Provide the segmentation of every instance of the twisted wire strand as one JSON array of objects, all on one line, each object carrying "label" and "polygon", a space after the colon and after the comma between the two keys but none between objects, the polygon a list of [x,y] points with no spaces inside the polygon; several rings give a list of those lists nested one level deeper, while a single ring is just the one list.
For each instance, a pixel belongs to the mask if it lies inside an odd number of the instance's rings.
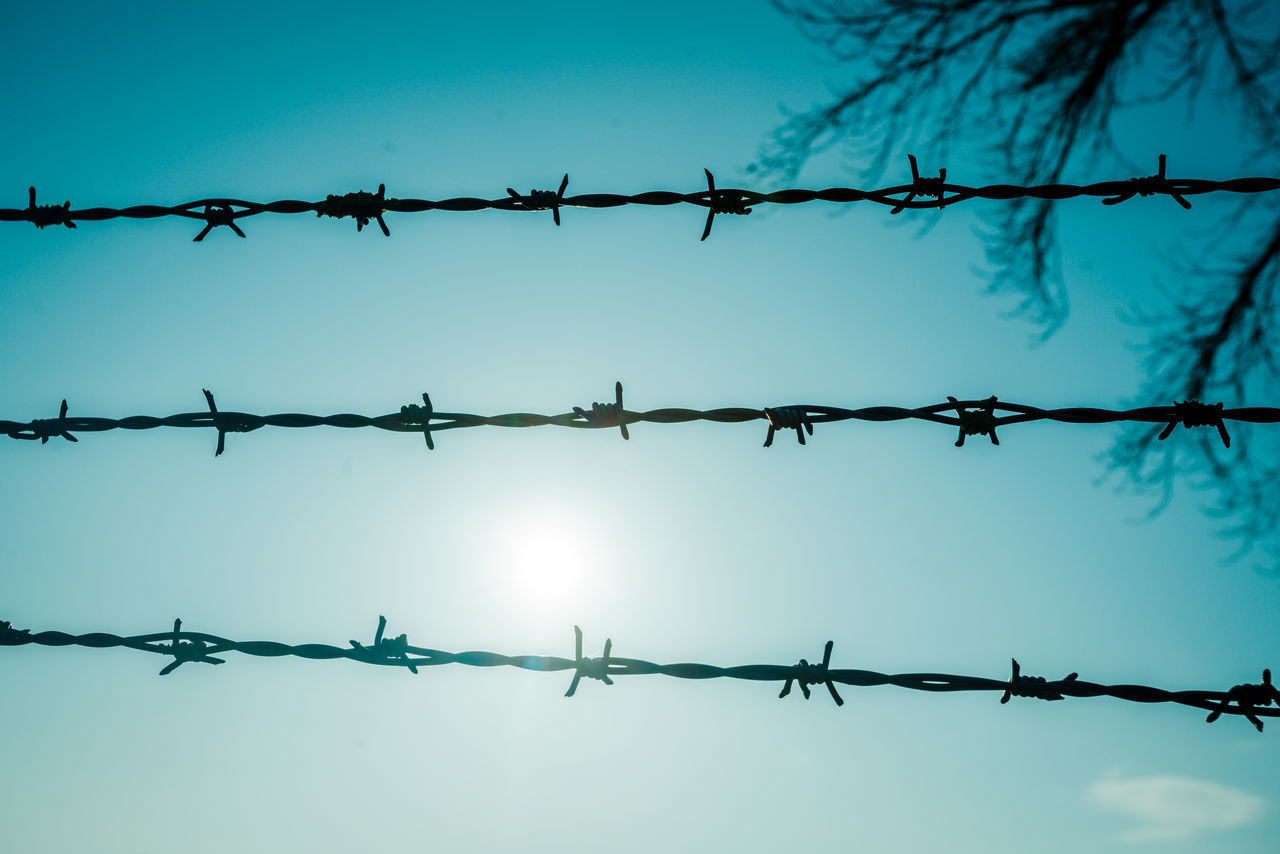
[{"label": "twisted wire strand", "polygon": [[103,632],[72,634],[60,631],[17,630],[0,620],[0,646],[77,646],[100,649],[122,647],[174,658],[159,673],[166,676],[183,663],[225,663],[211,656],[231,652],[261,657],[289,656],[315,660],[345,659],[366,664],[406,668],[417,674],[418,668],[454,664],[476,667],[509,667],[542,672],[574,671],[573,681],[565,696],[573,696],[582,677],[613,684],[612,676],[660,675],[689,680],[725,678],[759,682],[784,682],[780,698],[789,694],[792,682],[798,682],[807,700],[810,685],[825,684],[838,705],[844,705],[833,684],[861,687],[891,685],[911,690],[933,692],[982,691],[1002,692],[1001,704],[1013,696],[1052,700],[1105,696],[1138,703],[1173,703],[1210,711],[1209,722],[1224,714],[1245,716],[1262,732],[1262,717],[1280,717],[1280,694],[1271,683],[1270,670],[1264,671],[1262,683],[1237,685],[1226,691],[1198,690],[1171,691],[1155,687],[1129,684],[1107,685],[1080,680],[1075,672],[1057,681],[1023,674],[1015,658],[1009,680],[939,673],[884,674],[873,670],[829,668],[833,643],[828,640],[821,664],[810,664],[804,659],[793,665],[756,664],[725,667],[700,663],[665,664],[611,655],[612,640],[606,640],[603,657],[593,658],[582,655],[582,630],[575,625],[575,658],[546,655],[507,655],[484,651],[451,652],[409,645],[406,635],[384,639],[385,617],[381,617],[372,647],[353,640],[348,648],[322,643],[290,644],[272,641],[236,641],[204,632],[181,631],[181,620],[175,620],[173,631],[127,636]]},{"label": "twisted wire strand", "polygon": [[146,219],[175,216],[203,221],[204,227],[194,239],[197,243],[218,226],[229,226],[239,237],[246,237],[237,222],[264,213],[291,214],[315,213],[317,217],[354,218],[358,230],[375,220],[385,235],[391,236],[383,213],[457,212],[489,210],[551,212],[556,226],[561,224],[561,208],[609,208],[630,205],[657,206],[690,205],[708,209],[702,239],[709,237],[716,214],[748,214],[759,205],[792,205],[820,201],[843,204],[865,201],[890,207],[894,215],[905,209],[940,209],[976,199],[1003,201],[1018,199],[1062,200],[1084,196],[1101,198],[1104,204],[1115,205],[1137,196],[1167,195],[1186,209],[1191,206],[1185,197],[1220,192],[1253,194],[1280,190],[1280,177],[1245,177],[1222,180],[1166,177],[1163,153],[1155,175],[1077,185],[1060,183],[1036,185],[996,184],[978,187],[945,182],[945,168],[937,178],[920,176],[915,157],[909,154],[912,182],[878,189],[835,187],[823,189],[785,189],[767,193],[743,188],[716,188],[712,173],[706,169],[707,189],[691,193],[649,191],[635,194],[595,193],[566,196],[567,172],[557,190],[532,190],[525,196],[508,187],[506,196],[492,199],[465,197],[437,200],[386,197],[384,184],[374,193],[363,191],[329,195],[322,201],[280,200],[265,203],[233,198],[207,198],[169,206],[152,204],[72,209],[68,200],[61,205],[37,205],[35,187],[30,187],[28,208],[0,208],[0,221],[33,223],[39,228],[61,225],[75,229],[77,221],[99,221],[117,218]]},{"label": "twisted wire strand", "polygon": [[1118,422],[1166,423],[1159,439],[1166,439],[1177,425],[1216,428],[1225,447],[1231,444],[1225,422],[1280,423],[1280,407],[1226,407],[1191,401],[1121,410],[1087,407],[1047,409],[989,398],[962,401],[950,396],[945,402],[913,408],[883,405],[852,409],[824,405],[802,404],[759,408],[729,407],[706,410],[674,408],[634,411],[623,408],[621,383],[616,384],[616,403],[594,403],[590,411],[580,407],[562,414],[509,413],[489,416],[434,410],[428,395],[422,394],[425,405],[409,404],[398,413],[370,416],[345,413],[325,416],[294,413],[259,415],[218,409],[211,392],[204,390],[210,411],[181,413],[163,417],[140,415],[118,418],[70,416],[65,398],[57,418],[24,421],[0,420],[0,432],[16,439],[48,441],[60,437],[74,442],[76,433],[165,428],[213,428],[219,433],[215,456],[223,454],[227,432],[250,432],[265,426],[296,428],[328,426],[352,429],[370,427],[386,431],[424,434],[428,447],[434,449],[433,435],[448,430],[486,426],[513,428],[552,426],[586,429],[619,429],[624,439],[629,437],[626,425],[638,423],[671,424],[699,421],[738,423],[763,420],[769,425],[764,445],[771,446],[776,430],[795,429],[800,445],[816,424],[854,420],[872,422],[923,420],[958,428],[957,446],[963,446],[966,436],[985,435],[997,446],[996,427],[1045,420],[1073,424],[1102,424]]}]

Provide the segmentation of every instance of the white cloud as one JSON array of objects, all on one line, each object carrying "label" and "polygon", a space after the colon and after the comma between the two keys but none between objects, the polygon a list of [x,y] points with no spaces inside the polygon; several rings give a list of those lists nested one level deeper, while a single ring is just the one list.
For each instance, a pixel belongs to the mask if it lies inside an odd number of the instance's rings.
[{"label": "white cloud", "polygon": [[1160,775],[1126,779],[1113,778],[1092,783],[1087,790],[1088,799],[1101,809],[1130,816],[1139,821],[1140,825],[1124,835],[1128,841],[1145,841],[1183,839],[1206,830],[1225,830],[1253,824],[1261,817],[1265,803],[1264,799],[1243,791],[1212,782],[1171,775]]}]

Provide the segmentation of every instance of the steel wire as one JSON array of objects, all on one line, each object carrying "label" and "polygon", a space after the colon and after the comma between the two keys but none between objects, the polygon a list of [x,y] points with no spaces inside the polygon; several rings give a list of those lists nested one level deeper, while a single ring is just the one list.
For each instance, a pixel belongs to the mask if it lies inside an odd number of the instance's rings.
[{"label": "steel wire", "polygon": [[1043,408],[989,398],[964,400],[948,397],[946,402],[913,408],[883,405],[851,409],[827,405],[799,404],[764,408],[730,407],[701,410],[675,407],[633,412],[622,407],[622,384],[618,382],[613,403],[594,403],[590,411],[580,407],[561,414],[509,413],[489,416],[435,410],[428,394],[422,394],[423,404],[404,405],[398,413],[370,416],[345,413],[325,416],[295,413],[261,415],[217,409],[212,393],[204,389],[209,411],[180,413],[163,417],[140,415],[118,418],[71,416],[64,398],[57,417],[24,421],[0,420],[0,432],[11,438],[47,442],[51,437],[77,441],[75,434],[116,430],[146,430],[164,427],[216,429],[218,436],[215,457],[224,453],[227,433],[253,431],[265,426],[296,428],[328,426],[352,429],[371,427],[387,431],[422,434],[429,448],[435,449],[435,435],[448,430],[486,426],[513,428],[552,426],[586,429],[619,429],[624,439],[629,438],[627,425],[638,423],[671,424],[699,421],[738,423],[764,420],[768,426],[764,447],[770,446],[778,430],[794,430],[800,444],[805,444],[805,434],[812,436],[816,424],[854,420],[870,422],[922,420],[958,428],[957,446],[962,446],[968,436],[985,435],[998,446],[997,428],[1029,422],[1048,421],[1075,424],[1102,424],[1120,422],[1142,422],[1167,425],[1157,438],[1166,439],[1176,426],[1215,427],[1225,447],[1231,444],[1225,422],[1280,423],[1280,407],[1223,408],[1222,402],[1211,405],[1193,401],[1120,410],[1091,407]]},{"label": "steel wire", "polygon": [[724,678],[761,682],[784,682],[780,697],[786,697],[796,682],[807,700],[810,686],[825,685],[837,706],[845,703],[834,685],[865,687],[887,685],[927,692],[1000,691],[1002,704],[1016,696],[1046,700],[1106,696],[1137,703],[1174,703],[1209,711],[1210,723],[1222,714],[1242,715],[1263,731],[1262,717],[1280,717],[1280,693],[1273,686],[1269,669],[1264,671],[1261,683],[1236,685],[1225,691],[1199,690],[1172,691],[1143,685],[1108,685],[1080,680],[1075,672],[1057,681],[1023,674],[1015,658],[1008,680],[938,673],[887,674],[865,669],[830,668],[833,642],[827,641],[821,662],[812,664],[803,658],[793,665],[757,664],[725,667],[699,663],[664,664],[612,655],[612,640],[606,640],[602,657],[583,656],[582,630],[575,625],[575,654],[573,658],[545,655],[507,655],[483,651],[450,652],[410,645],[406,635],[383,637],[387,619],[381,616],[372,646],[351,639],[347,648],[323,643],[290,644],[272,641],[236,641],[204,632],[182,631],[181,620],[175,620],[173,630],[127,637],[105,632],[74,634],[58,631],[14,630],[8,622],[0,621],[0,646],[78,646],[101,649],[123,647],[173,658],[159,672],[165,676],[185,663],[225,664],[217,655],[233,652],[262,657],[290,656],[315,660],[345,659],[372,665],[403,667],[417,674],[418,668],[454,664],[476,667],[507,667],[546,672],[574,671],[566,696],[573,696],[584,677],[613,685],[613,676],[660,675],[689,680]]},{"label": "steel wire", "polygon": [[1185,197],[1222,192],[1253,194],[1280,190],[1280,177],[1245,177],[1223,180],[1166,177],[1163,153],[1155,175],[1077,185],[1057,183],[1038,185],[996,184],[978,187],[946,182],[944,168],[936,178],[920,176],[914,156],[909,155],[913,181],[880,189],[837,187],[822,189],[789,189],[767,192],[738,188],[717,188],[711,171],[704,170],[708,188],[697,192],[649,191],[635,194],[595,193],[565,196],[569,178],[566,172],[558,190],[532,190],[526,195],[508,187],[506,196],[493,199],[462,197],[439,200],[386,197],[384,184],[375,193],[363,191],[330,195],[319,201],[283,200],[260,202],[231,198],[207,198],[174,205],[141,204],[121,208],[103,207],[72,209],[69,200],[60,205],[37,205],[35,186],[30,187],[27,208],[0,208],[0,221],[30,222],[41,228],[60,225],[76,229],[76,222],[99,221],[117,218],[148,219],[174,216],[203,221],[204,227],[193,239],[199,243],[217,226],[227,226],[240,237],[246,237],[238,222],[263,213],[304,214],[355,219],[358,230],[375,221],[386,236],[390,236],[384,213],[457,212],[491,210],[516,211],[551,211],[556,225],[561,225],[561,208],[609,208],[627,205],[657,206],[692,205],[708,210],[701,238],[708,238],[716,214],[748,214],[759,205],[792,205],[820,201],[842,204],[866,201],[890,207],[894,215],[905,209],[940,209],[976,199],[1003,201],[1021,199],[1062,200],[1084,196],[1101,198],[1104,204],[1115,205],[1137,196],[1168,195],[1186,209],[1192,207]]}]

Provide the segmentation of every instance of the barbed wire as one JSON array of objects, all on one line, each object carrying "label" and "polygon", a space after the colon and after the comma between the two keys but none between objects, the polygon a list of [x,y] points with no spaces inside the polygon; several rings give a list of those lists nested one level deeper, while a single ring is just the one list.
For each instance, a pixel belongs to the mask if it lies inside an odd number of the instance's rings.
[{"label": "barbed wire", "polygon": [[216,457],[224,453],[226,434],[251,432],[265,426],[296,428],[323,426],[346,428],[374,428],[395,432],[423,434],[428,449],[435,449],[435,435],[448,430],[485,426],[516,428],[554,426],[587,429],[619,429],[623,439],[629,439],[628,424],[641,423],[671,424],[701,421],[739,423],[761,420],[768,422],[764,447],[770,447],[778,430],[794,430],[801,446],[816,424],[851,420],[885,422],[916,419],[958,428],[957,447],[963,446],[967,437],[983,434],[998,446],[997,427],[1036,421],[1088,424],[1142,422],[1166,425],[1157,438],[1166,439],[1180,422],[1185,427],[1215,427],[1225,447],[1230,447],[1230,436],[1224,422],[1279,423],[1280,407],[1223,408],[1222,402],[1211,405],[1193,401],[1123,410],[1083,407],[1047,409],[999,400],[994,396],[978,400],[962,400],[948,396],[946,402],[919,407],[874,406],[855,409],[807,404],[760,408],[731,407],[703,410],[676,407],[634,412],[623,407],[622,384],[617,382],[614,403],[593,403],[589,411],[581,407],[560,415],[513,413],[488,416],[436,410],[427,392],[422,394],[423,404],[408,404],[397,413],[375,416],[340,414],[325,416],[293,413],[260,415],[218,409],[212,392],[203,390],[209,410],[160,417],[138,415],[118,419],[98,417],[70,417],[67,400],[62,401],[57,418],[21,421],[0,420],[0,432],[14,439],[47,441],[55,437],[77,442],[76,433],[165,428],[214,428],[217,432]]},{"label": "barbed wire", "polygon": [[1137,196],[1168,195],[1186,209],[1192,207],[1185,197],[1219,192],[1258,193],[1280,190],[1280,177],[1247,177],[1224,180],[1165,177],[1166,157],[1161,153],[1156,175],[1078,185],[1054,183],[1034,186],[1001,184],[973,187],[945,182],[946,168],[935,178],[920,176],[915,156],[908,155],[912,173],[912,183],[872,190],[837,187],[822,189],[787,189],[767,193],[741,188],[717,188],[711,171],[704,169],[708,189],[692,193],[651,191],[634,194],[598,193],[565,196],[570,177],[566,172],[557,190],[532,190],[526,195],[507,187],[507,196],[494,199],[463,197],[440,200],[387,198],[385,184],[380,184],[376,193],[364,191],[327,195],[323,201],[280,200],[263,203],[231,198],[203,199],[170,206],[148,205],[71,209],[69,200],[60,205],[37,205],[36,187],[30,187],[27,208],[0,208],[0,221],[29,222],[41,229],[59,225],[75,229],[77,222],[106,220],[116,218],[149,219],[174,216],[203,221],[203,229],[192,239],[200,243],[215,227],[226,226],[241,238],[246,236],[237,221],[264,213],[292,214],[315,213],[317,217],[353,218],[359,231],[374,221],[386,236],[391,236],[384,213],[454,212],[492,210],[519,211],[551,211],[555,225],[561,225],[561,208],[609,208],[630,205],[658,206],[691,205],[708,209],[701,239],[708,239],[716,214],[746,215],[762,204],[790,205],[821,201],[843,204],[866,201],[890,207],[893,215],[908,209],[940,209],[976,199],[1004,201],[1023,198],[1061,200],[1083,196],[1100,197],[1105,205],[1115,205]]},{"label": "barbed wire", "polygon": [[1225,714],[1245,716],[1261,733],[1264,717],[1280,717],[1280,692],[1272,685],[1270,669],[1264,670],[1261,683],[1236,685],[1226,691],[1193,690],[1173,691],[1141,685],[1106,685],[1080,680],[1075,672],[1057,681],[1023,674],[1019,662],[1013,658],[1008,680],[937,673],[886,674],[864,669],[837,669],[830,667],[834,641],[827,641],[821,662],[811,664],[803,657],[794,665],[761,664],[725,667],[698,663],[663,664],[612,655],[612,639],[606,639],[601,657],[583,656],[583,631],[576,625],[574,658],[540,655],[512,656],[483,651],[449,652],[410,645],[406,635],[385,636],[386,618],[380,615],[372,646],[350,639],[348,648],[320,643],[293,645],[272,641],[236,641],[203,632],[182,631],[182,620],[175,620],[172,631],[130,636],[99,632],[76,635],[58,631],[17,630],[0,620],[0,646],[38,645],[101,648],[125,647],[173,658],[158,673],[165,676],[186,663],[224,664],[226,660],[215,656],[230,652],[263,657],[289,656],[317,660],[345,659],[367,664],[406,668],[416,675],[421,667],[458,664],[474,667],[510,667],[543,672],[573,671],[565,696],[573,697],[584,677],[612,685],[614,676],[659,675],[692,680],[719,678],[784,683],[778,698],[787,697],[795,683],[808,700],[811,686],[824,685],[837,705],[845,704],[835,684],[862,687],[888,685],[928,692],[1000,691],[1002,705],[1015,696],[1045,700],[1105,696],[1140,703],[1175,703],[1209,711],[1208,723]]}]

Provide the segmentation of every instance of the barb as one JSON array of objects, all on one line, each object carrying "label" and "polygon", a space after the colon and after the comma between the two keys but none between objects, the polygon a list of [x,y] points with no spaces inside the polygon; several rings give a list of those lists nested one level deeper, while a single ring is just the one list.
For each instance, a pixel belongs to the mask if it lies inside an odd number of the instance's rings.
[{"label": "barb", "polygon": [[569,697],[574,696],[582,678],[588,678],[600,681],[607,685],[614,685],[609,673],[612,643],[611,639],[606,639],[602,657],[596,659],[583,657],[583,636],[581,627],[574,625],[575,645],[574,674],[569,687],[564,696]]},{"label": "barb", "polygon": [[225,449],[225,437],[227,432],[249,432],[263,426],[264,422],[255,416],[246,415],[242,413],[220,413],[217,409],[213,395],[208,389],[202,389],[208,404],[211,422],[218,432],[217,444],[215,452],[215,457],[222,455]]},{"label": "barb", "polygon": [[398,412],[373,417],[353,414],[317,415],[292,413],[261,415],[217,410],[211,391],[204,390],[209,409],[205,412],[181,413],[163,417],[138,415],[118,419],[99,417],[68,417],[65,399],[58,418],[17,421],[0,420],[0,433],[23,440],[61,438],[78,441],[70,432],[103,432],[117,429],[142,430],[161,428],[215,428],[218,432],[217,456],[224,452],[227,432],[249,432],[265,426],[296,428],[327,426],[351,429],[370,427],[393,432],[423,433],[428,449],[435,449],[433,435],[446,430],[481,427],[524,428],[550,426],[589,429],[618,428],[624,439],[630,439],[627,425],[639,422],[662,424],[695,422],[742,423],[764,420],[769,424],[764,447],[771,447],[776,430],[795,429],[800,445],[817,423],[850,421],[889,422],[915,419],[946,425],[958,429],[957,447],[970,435],[988,435],[993,445],[1000,445],[995,429],[1014,424],[1043,421],[1077,424],[1107,424],[1126,421],[1167,425],[1160,438],[1167,437],[1178,422],[1191,426],[1217,426],[1225,444],[1230,444],[1224,421],[1270,424],[1280,423],[1280,407],[1224,408],[1220,402],[1211,406],[1194,401],[1124,410],[1084,407],[1047,409],[999,400],[994,396],[978,400],[960,400],[948,395],[946,402],[918,407],[874,406],[852,409],[826,405],[800,404],[760,408],[732,407],[703,410],[680,408],[628,411],[623,406],[622,383],[615,383],[615,403],[594,403],[589,411],[579,407],[558,415],[522,413],[486,415],[435,411],[427,394],[423,394],[424,405],[403,405]]},{"label": "barb", "polygon": [[181,631],[181,619],[175,619],[172,634],[172,640],[168,648],[161,648],[156,651],[166,652],[174,657],[174,661],[167,665],[158,674],[162,676],[170,673],[186,662],[194,662],[209,663],[215,665],[225,663],[225,659],[213,658],[208,655],[210,648],[206,639],[199,636],[192,636],[190,640],[183,640],[184,635]]},{"label": "barb", "polygon": [[1158,158],[1158,171],[1157,175],[1128,179],[1129,188],[1113,197],[1101,200],[1104,205],[1114,205],[1125,201],[1136,195],[1147,197],[1154,194],[1169,195],[1186,210],[1191,209],[1191,204],[1177,190],[1172,182],[1165,177],[1166,161],[1166,154],[1160,154]]},{"label": "barb", "polygon": [[394,638],[384,639],[384,632],[387,621],[385,616],[380,615],[373,645],[367,648],[357,641],[353,640],[348,641],[352,648],[364,653],[366,661],[383,663],[404,664],[414,675],[418,674],[416,664],[407,657],[408,645],[406,634],[401,634]]},{"label": "barb", "polygon": [[236,234],[243,239],[247,236],[234,222],[237,215],[228,204],[206,204],[203,217],[207,224],[192,241],[200,243],[215,226],[228,226]]},{"label": "barb", "polygon": [[[1263,732],[1263,723],[1258,717],[1259,707],[1269,706],[1273,701],[1280,707],[1280,693],[1272,683],[1270,669],[1264,669],[1261,684],[1242,684],[1234,686],[1228,691],[1220,707],[1211,712],[1205,721],[1211,723],[1217,720],[1223,712],[1243,715],[1254,725],[1259,732]],[[1237,708],[1233,709],[1228,706],[1233,701],[1237,703]]]},{"label": "barb", "polygon": [[1174,404],[1174,417],[1159,435],[1158,440],[1166,440],[1180,420],[1186,428],[1209,426],[1215,426],[1225,447],[1230,448],[1230,438],[1222,419],[1223,404],[1207,405],[1194,400]]},{"label": "barb", "polygon": [[834,686],[829,669],[829,665],[834,642],[830,640],[825,644],[823,659],[820,664],[812,665],[805,659],[800,659],[795,669],[795,674],[786,678],[784,686],[777,697],[784,698],[791,692],[793,681],[798,682],[804,699],[810,699],[809,685],[825,684],[837,706],[841,706],[845,703]]},{"label": "barb", "polygon": [[1035,698],[1050,701],[1055,701],[1064,699],[1061,689],[1064,684],[1076,682],[1079,673],[1073,672],[1059,682],[1050,683],[1043,677],[1022,676],[1019,663],[1016,659],[1012,659],[1012,667],[1011,676],[1003,695],[1000,700],[1000,704],[1007,704],[1012,696]]},{"label": "barb", "polygon": [[416,404],[411,404],[401,407],[400,416],[400,423],[409,426],[421,426],[425,441],[428,450],[434,450],[435,446],[431,433],[430,422],[433,416],[433,407],[428,394],[424,392],[421,396],[425,404],[421,407]]},{"label": "barb", "polygon": [[954,397],[948,395],[947,400],[956,409],[959,429],[959,433],[955,446],[962,447],[967,436],[976,435],[989,435],[992,445],[1000,445],[995,431],[999,423],[994,411],[998,400],[994,395],[981,402],[981,408],[968,410]]},{"label": "barb", "polygon": [[802,446],[806,444],[804,436],[805,431],[813,436],[813,426],[808,415],[802,408],[792,407],[784,407],[774,408],[766,407],[763,411],[769,425],[765,441],[763,447],[771,447],[776,430],[795,429],[798,443]]},{"label": "barb", "polygon": [[894,206],[890,213],[896,215],[906,208],[917,196],[929,196],[937,199],[936,207],[940,211],[948,203],[944,200],[946,169],[941,167],[938,178],[923,178],[919,175],[917,161],[914,155],[907,154],[912,174],[912,182],[911,189],[902,202]]},{"label": "barb", "polygon": [[34,419],[24,425],[11,422],[4,422],[4,430],[10,438],[25,440],[40,440],[41,444],[46,444],[50,438],[61,437],[73,443],[78,442],[77,438],[69,433],[66,426],[67,422],[68,406],[67,399],[62,399],[58,419]]},{"label": "barb", "polygon": [[[372,220],[376,220],[385,236],[391,235],[382,215],[387,209],[384,184],[380,184],[377,193],[371,193],[360,191],[339,195],[328,195],[324,202],[316,203],[314,209],[318,217],[325,216],[340,218],[349,216],[355,218],[358,233]],[[249,215],[257,211],[250,211],[241,215]]]},{"label": "barb", "polygon": [[564,193],[569,182],[569,176],[566,172],[557,191],[541,190],[531,190],[529,196],[523,196],[510,187],[506,188],[508,193],[516,202],[516,209],[532,211],[551,210],[553,214],[553,219],[556,226],[561,225],[560,214],[560,207],[564,199]]},{"label": "barb", "polygon": [[627,428],[627,414],[624,408],[622,394],[622,385],[619,380],[615,386],[616,403],[612,404],[604,404],[593,402],[591,412],[587,412],[579,407],[574,407],[574,414],[585,421],[589,427],[602,428],[618,426],[624,440],[628,440],[629,436]]},{"label": "barb", "polygon": [[708,186],[706,203],[708,208],[707,217],[702,235],[700,239],[704,242],[710,234],[716,214],[748,215],[752,212],[747,205],[747,201],[743,191],[735,190],[716,190],[713,174],[708,170],[704,168]]},{"label": "barb", "polygon": [[640,659],[612,657],[611,640],[606,640],[601,658],[583,656],[581,629],[575,625],[575,658],[539,655],[512,656],[483,651],[451,652],[409,645],[403,634],[394,639],[383,638],[386,619],[381,616],[373,648],[350,640],[350,647],[313,643],[294,645],[271,641],[238,641],[202,633],[181,632],[181,620],[176,620],[172,631],[127,637],[108,633],[71,634],[59,631],[13,630],[8,622],[0,622],[0,646],[78,646],[102,649],[120,647],[174,657],[161,673],[166,675],[185,662],[223,663],[210,654],[229,652],[272,658],[288,656],[314,660],[345,659],[367,665],[415,668],[456,664],[472,667],[510,667],[539,672],[574,671],[566,696],[573,696],[582,678],[595,679],[611,685],[615,676],[661,675],[686,680],[725,678],[757,682],[783,682],[782,698],[796,682],[808,698],[810,685],[825,684],[838,705],[844,704],[834,685],[869,687],[888,685],[923,692],[1002,691],[1002,703],[1012,696],[1025,696],[1051,700],[1106,696],[1137,703],[1173,703],[1209,711],[1210,723],[1224,714],[1245,717],[1261,732],[1263,718],[1280,717],[1280,695],[1271,683],[1269,670],[1264,671],[1262,685],[1237,685],[1229,691],[1187,690],[1174,691],[1132,684],[1107,685],[1079,680],[1075,673],[1057,682],[1020,675],[1016,659],[1011,680],[936,673],[887,674],[865,669],[829,669],[833,641],[826,642],[822,663],[812,665],[803,659],[796,665],[755,664],[726,667],[697,663],[661,664]]},{"label": "barb", "polygon": [[920,177],[915,157],[909,155],[912,172],[911,183],[876,189],[833,187],[822,189],[785,189],[767,193],[741,188],[716,188],[711,172],[705,169],[707,189],[689,193],[655,190],[634,194],[598,193],[564,196],[568,181],[567,172],[557,192],[536,189],[525,196],[508,187],[508,196],[490,200],[466,196],[441,200],[385,198],[385,184],[376,193],[360,192],[326,196],[322,201],[277,200],[265,203],[226,198],[202,199],[171,206],[151,205],[71,210],[68,201],[61,206],[35,206],[35,188],[30,189],[30,203],[26,209],[0,208],[0,221],[30,221],[40,227],[61,224],[74,229],[76,221],[98,221],[121,217],[144,219],[173,216],[203,220],[209,228],[226,223],[242,236],[233,220],[266,213],[291,214],[313,212],[318,216],[355,217],[358,231],[375,219],[385,235],[391,234],[383,218],[384,212],[415,213],[430,211],[458,212],[487,210],[526,211],[551,210],[558,226],[561,207],[610,208],[628,205],[660,206],[689,205],[708,209],[702,239],[708,238],[716,213],[745,215],[762,204],[793,205],[820,201],[846,205],[864,201],[887,206],[895,214],[907,209],[938,209],[976,199],[1003,201],[1027,198],[1050,200],[1095,197],[1112,206],[1136,196],[1167,195],[1188,209],[1187,196],[1223,192],[1255,194],[1280,190],[1279,177],[1245,177],[1223,180],[1166,177],[1164,154],[1157,175],[1079,185],[1061,184],[1026,185],[998,184],[976,187],[945,182],[945,167],[936,179]]},{"label": "barb", "polygon": [[36,201],[36,188],[32,185],[29,189],[29,206],[24,212],[24,219],[33,223],[39,230],[48,226],[60,224],[72,229],[77,228],[70,215],[69,200],[62,205],[51,205],[37,206]]}]

